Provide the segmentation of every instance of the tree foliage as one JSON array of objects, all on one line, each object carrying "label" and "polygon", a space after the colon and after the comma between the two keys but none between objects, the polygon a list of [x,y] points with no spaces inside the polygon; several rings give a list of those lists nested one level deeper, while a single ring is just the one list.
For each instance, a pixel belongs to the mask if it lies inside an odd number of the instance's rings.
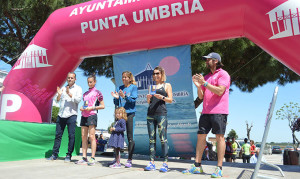
[{"label": "tree foliage", "polygon": [[227,136],[228,137],[232,138],[233,137],[236,139],[238,139],[238,136],[235,130],[233,129],[231,129]]},{"label": "tree foliage", "polygon": [[56,123],[56,122],[58,115],[59,111],[59,107],[53,106],[52,109],[51,121],[52,123]]},{"label": "tree foliage", "polygon": [[100,76],[104,76],[108,78],[112,78],[114,76],[113,73],[113,63],[112,56],[105,56],[101,57],[97,57],[87,58],[78,66],[83,70],[84,70],[84,75],[89,76],[87,75],[95,74]]},{"label": "tree foliage", "polygon": [[225,65],[224,68],[229,74],[231,77],[231,83],[238,87],[242,91],[248,92],[252,92],[255,88],[263,85],[269,82],[276,82],[280,85],[284,85],[287,83],[295,82],[300,80],[300,77],[295,73],[273,58],[259,47],[252,42],[246,38],[239,38],[235,39],[232,39],[214,42],[209,42],[200,44],[196,44],[192,46],[192,73],[206,73],[208,72],[203,61],[201,57],[213,51],[219,53],[222,58],[222,63]]},{"label": "tree foliage", "polygon": [[[256,87],[262,86],[269,82],[276,82],[280,85],[283,85],[300,80],[300,77],[295,73],[273,58],[249,40],[245,38],[239,38],[220,41],[197,44],[192,45],[191,51],[192,73],[208,73],[204,62],[201,57],[213,51],[219,53],[222,57],[222,62],[225,66],[224,68],[231,76],[231,83],[238,87],[242,91],[249,92],[253,91]],[[0,44],[0,59],[6,63],[13,66],[16,61],[46,20],[51,13],[56,9],[87,1],[88,0],[21,0],[2,0],[0,7],[1,20],[0,23],[0,31],[1,35]],[[84,70],[85,75],[96,74],[100,76],[104,76],[109,78],[113,77],[113,67],[112,56],[106,57],[95,57],[85,59],[79,67]]]},{"label": "tree foliage", "polygon": [[0,43],[0,57],[2,61],[13,66],[16,61],[42,26],[51,13],[57,9],[83,2],[88,0],[1,0],[0,7],[0,32],[1,36]]},{"label": "tree foliage", "polygon": [[[222,63],[225,65],[224,68],[231,76],[231,83],[236,86],[242,91],[247,92],[252,92],[257,87],[262,86],[270,82],[276,82],[280,85],[284,85],[287,83],[295,82],[300,80],[299,76],[279,62],[249,40],[245,38],[239,38],[237,39],[232,39],[214,42],[210,42],[192,45],[191,50],[191,60],[192,74],[199,73],[207,74],[209,72],[202,57],[213,51],[219,53],[222,57]],[[111,56],[107,57],[98,57],[87,59],[78,67],[84,70],[86,74],[90,74],[95,73],[99,75],[103,75],[109,78],[113,77],[113,69]]]},{"label": "tree foliage", "polygon": [[300,143],[298,139],[295,134],[295,128],[297,127],[299,128],[298,118],[300,118],[300,107],[298,103],[291,102],[288,104],[284,104],[280,109],[276,111],[277,118],[275,119],[288,120],[288,125],[291,130],[293,139],[293,142],[295,150],[298,148]]}]

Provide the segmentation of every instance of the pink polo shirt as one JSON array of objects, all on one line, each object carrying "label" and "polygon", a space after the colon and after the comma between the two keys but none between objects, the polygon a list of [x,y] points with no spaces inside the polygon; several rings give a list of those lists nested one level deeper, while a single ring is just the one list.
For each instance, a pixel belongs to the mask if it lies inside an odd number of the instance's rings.
[{"label": "pink polo shirt", "polygon": [[201,87],[204,93],[203,105],[203,109],[202,114],[229,114],[229,95],[230,81],[230,77],[228,73],[224,70],[220,68],[213,73],[212,75],[211,73],[207,74],[204,78],[209,84],[216,86],[225,86],[226,90],[224,91],[223,95],[219,96],[216,94],[207,89],[203,86]]},{"label": "pink polo shirt", "polygon": [[[83,101],[88,101],[88,107],[94,107],[96,105],[97,99],[100,103],[103,99],[103,96],[101,92],[94,87],[95,88],[90,89],[86,92],[83,95]],[[89,111],[82,111],[82,116],[85,117],[89,117],[89,116],[97,114],[97,110],[93,110]]]}]

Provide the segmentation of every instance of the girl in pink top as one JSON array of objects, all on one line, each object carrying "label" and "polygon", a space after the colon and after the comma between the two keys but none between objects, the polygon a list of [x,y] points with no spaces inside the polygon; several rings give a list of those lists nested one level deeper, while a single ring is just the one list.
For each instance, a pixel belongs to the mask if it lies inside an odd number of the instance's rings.
[{"label": "girl in pink top", "polygon": [[[103,109],[105,108],[103,98],[103,96],[101,92],[95,88],[96,81],[96,77],[94,75],[90,75],[87,80],[89,88],[89,90],[83,94],[83,98],[84,104],[80,109],[81,112],[82,110],[81,124],[80,122],[82,137],[82,151],[83,155],[82,160],[80,160],[75,164],[88,165],[93,165],[95,164],[95,160],[96,146],[95,129],[97,125],[97,110]],[[91,144],[92,154],[91,158],[88,162],[87,158],[88,136],[89,136]]]}]

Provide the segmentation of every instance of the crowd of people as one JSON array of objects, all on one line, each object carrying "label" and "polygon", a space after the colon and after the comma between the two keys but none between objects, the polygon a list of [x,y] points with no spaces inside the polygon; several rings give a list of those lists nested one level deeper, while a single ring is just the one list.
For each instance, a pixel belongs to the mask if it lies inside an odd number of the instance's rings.
[{"label": "crowd of people", "polygon": [[[255,163],[257,162],[252,162],[255,161],[257,161],[257,157],[259,152],[259,149],[256,149],[256,147],[253,140],[250,140],[250,144],[249,145],[248,140],[246,137],[245,139],[240,151],[239,156],[238,156],[237,152],[238,146],[237,142],[236,142],[234,137],[231,138],[231,142],[230,139],[230,137],[228,137],[227,136],[226,141],[225,158],[226,162],[236,162],[236,158],[240,157],[243,161],[243,163]],[[249,161],[251,160],[253,161],[251,162]]]},{"label": "crowd of people", "polygon": [[[203,151],[205,150],[207,134],[211,131],[216,135],[217,144],[217,163],[216,170],[210,175],[214,178],[218,178],[223,176],[222,169],[224,154],[227,162],[225,150],[226,145],[224,137],[227,122],[229,99],[230,77],[228,73],[222,69],[223,65],[221,61],[221,56],[217,53],[213,52],[201,58],[206,61],[206,66],[210,71],[207,75],[197,74],[193,75],[192,80],[196,87],[198,96],[195,102],[195,108],[203,101],[203,109],[199,121],[199,129],[197,135],[197,141],[195,161],[191,168],[183,171],[184,174],[196,174],[204,172],[201,164]],[[61,89],[57,86],[57,95],[55,99],[60,102],[60,108],[56,125],[56,133],[52,156],[47,160],[56,160],[58,156],[61,140],[66,124],[68,127],[69,140],[68,151],[65,158],[65,162],[70,162],[74,148],[76,119],[78,114],[78,104],[82,98],[85,104],[80,108],[81,114],[82,154],[82,159],[75,163],[79,165],[94,165],[97,146],[95,134],[95,130],[97,126],[97,111],[105,108],[103,97],[102,93],[95,88],[96,80],[96,76],[89,76],[87,79],[89,90],[82,95],[82,89],[75,84],[76,78],[76,73],[70,72],[67,78],[67,85]],[[134,128],[136,108],[135,106],[138,92],[134,77],[131,72],[126,71],[122,73],[122,79],[123,85],[119,86],[116,91],[110,93],[114,98],[113,102],[116,106],[115,113],[115,121],[114,126],[110,128],[111,136],[108,142],[108,147],[113,147],[115,159],[110,163],[109,167],[114,168],[120,168],[120,150],[124,148],[124,133],[126,130],[128,143],[128,158],[125,167],[128,168],[132,167],[135,143],[134,138]],[[162,148],[162,153],[163,163],[159,170],[161,172],[168,172],[168,155],[169,147],[167,137],[167,128],[168,124],[166,103],[172,103],[173,99],[172,92],[172,85],[166,82],[166,77],[165,70],[158,65],[153,71],[152,77],[156,87],[154,92],[147,95],[148,108],[147,113],[147,126],[149,138],[149,163],[143,170],[150,171],[156,170],[155,160],[156,152],[156,129],[157,129]],[[91,143],[91,149],[92,153],[90,159],[87,159],[88,136]]]}]

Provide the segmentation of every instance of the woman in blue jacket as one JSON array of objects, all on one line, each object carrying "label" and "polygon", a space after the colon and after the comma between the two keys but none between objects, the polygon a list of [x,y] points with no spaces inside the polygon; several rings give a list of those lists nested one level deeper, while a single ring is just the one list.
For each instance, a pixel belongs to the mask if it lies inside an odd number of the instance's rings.
[{"label": "woman in blue jacket", "polygon": [[138,92],[136,84],[134,77],[131,72],[125,70],[122,74],[122,78],[123,84],[115,92],[111,92],[111,93],[114,98],[114,104],[119,107],[123,107],[126,109],[127,117],[126,126],[126,130],[128,142],[128,159],[126,164],[125,165],[126,169],[132,167],[132,157],[134,150],[135,143],[134,140],[134,130],[135,120],[134,116],[135,116],[136,109],[135,105],[136,105],[137,94]]}]

